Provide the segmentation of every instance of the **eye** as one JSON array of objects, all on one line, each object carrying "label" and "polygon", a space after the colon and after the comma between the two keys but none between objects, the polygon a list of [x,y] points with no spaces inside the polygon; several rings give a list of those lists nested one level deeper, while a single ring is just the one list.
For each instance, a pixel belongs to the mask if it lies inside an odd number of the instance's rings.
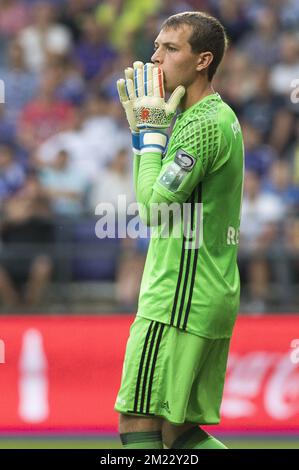
[{"label": "eye", "polygon": [[167,50],[171,52],[173,52],[177,50],[175,48],[171,46],[167,46]]}]

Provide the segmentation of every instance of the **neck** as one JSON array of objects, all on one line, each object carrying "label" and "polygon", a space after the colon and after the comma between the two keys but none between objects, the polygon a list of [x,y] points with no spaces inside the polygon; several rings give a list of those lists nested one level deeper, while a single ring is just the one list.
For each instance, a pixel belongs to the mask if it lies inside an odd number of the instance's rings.
[{"label": "neck", "polygon": [[215,92],[212,86],[211,82],[207,82],[203,83],[194,82],[191,86],[186,89],[186,92],[181,102],[181,108],[183,112],[205,97],[211,94],[215,93]]}]

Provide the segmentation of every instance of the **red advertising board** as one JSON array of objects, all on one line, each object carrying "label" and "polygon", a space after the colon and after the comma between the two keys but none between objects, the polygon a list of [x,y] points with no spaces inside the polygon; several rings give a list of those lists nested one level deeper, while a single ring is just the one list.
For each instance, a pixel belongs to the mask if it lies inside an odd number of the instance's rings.
[{"label": "red advertising board", "polygon": [[[39,316],[9,316],[0,318],[0,431],[28,430],[33,431],[83,431],[116,432],[118,418],[113,408],[120,381],[123,357],[132,317],[124,316]],[[239,316],[231,344],[229,362],[222,406],[222,420],[218,430],[250,431],[299,431],[299,316],[282,315],[278,316],[250,317]]]}]

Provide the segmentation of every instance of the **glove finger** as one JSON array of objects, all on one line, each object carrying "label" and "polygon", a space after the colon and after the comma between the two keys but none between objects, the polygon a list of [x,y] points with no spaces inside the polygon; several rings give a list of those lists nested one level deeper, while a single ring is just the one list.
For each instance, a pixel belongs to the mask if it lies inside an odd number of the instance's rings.
[{"label": "glove finger", "polygon": [[153,70],[153,89],[154,95],[155,97],[164,98],[165,96],[163,78],[163,72],[161,68],[159,67],[154,67]]},{"label": "glove finger", "polygon": [[133,89],[132,93],[130,88],[130,92],[129,90],[127,90],[129,98],[131,99],[136,98],[134,87],[134,71],[132,67],[127,67],[124,72],[126,81],[127,88],[128,86],[128,82],[130,79],[133,85]]},{"label": "glove finger", "polygon": [[130,100],[133,100],[135,97],[134,84],[132,79],[126,79],[126,91],[128,96]]},{"label": "glove finger", "polygon": [[180,85],[174,91],[170,97],[166,105],[166,112],[167,114],[171,113],[175,113],[177,108],[178,107],[181,100],[185,93],[185,89],[184,87]]},{"label": "glove finger", "polygon": [[141,61],[137,61],[133,63],[134,73],[134,87],[136,95],[136,97],[140,97],[144,96],[144,91],[143,72],[144,65]]},{"label": "glove finger", "polygon": [[134,71],[132,67],[127,67],[124,72],[125,74],[125,78],[128,79],[132,79],[133,81],[134,77]]},{"label": "glove finger", "polygon": [[124,79],[121,79],[117,80],[117,88],[119,96],[120,102],[122,103],[128,100],[129,98],[128,94],[127,93],[125,80]]},{"label": "glove finger", "polygon": [[150,63],[148,63],[144,65],[144,91],[146,96],[154,96],[153,85],[153,72],[154,64]]}]

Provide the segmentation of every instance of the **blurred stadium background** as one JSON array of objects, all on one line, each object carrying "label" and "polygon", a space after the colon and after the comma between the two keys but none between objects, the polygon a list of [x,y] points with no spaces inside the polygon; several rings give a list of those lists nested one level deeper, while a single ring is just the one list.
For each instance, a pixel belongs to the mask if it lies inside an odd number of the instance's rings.
[{"label": "blurred stadium background", "polygon": [[150,61],[154,41],[163,19],[183,10],[209,11],[222,21],[230,39],[230,47],[213,86],[236,112],[242,124],[245,144],[246,168],[239,260],[242,288],[240,315],[233,339],[223,405],[222,425],[215,431],[232,448],[299,448],[299,338],[299,253],[299,4],[297,0],[188,0],[184,1],[138,0],[0,0],[0,75],[5,93],[0,110],[0,448],[35,447],[87,447],[112,448],[120,446],[116,433],[117,419],[113,406],[120,378],[122,358],[132,316],[136,309],[138,290],[149,239],[98,239],[94,233],[98,218],[94,208],[102,201],[116,205],[118,194],[126,195],[128,203],[134,201],[129,134],[123,112],[118,102],[115,84],[126,66],[135,60]]}]

